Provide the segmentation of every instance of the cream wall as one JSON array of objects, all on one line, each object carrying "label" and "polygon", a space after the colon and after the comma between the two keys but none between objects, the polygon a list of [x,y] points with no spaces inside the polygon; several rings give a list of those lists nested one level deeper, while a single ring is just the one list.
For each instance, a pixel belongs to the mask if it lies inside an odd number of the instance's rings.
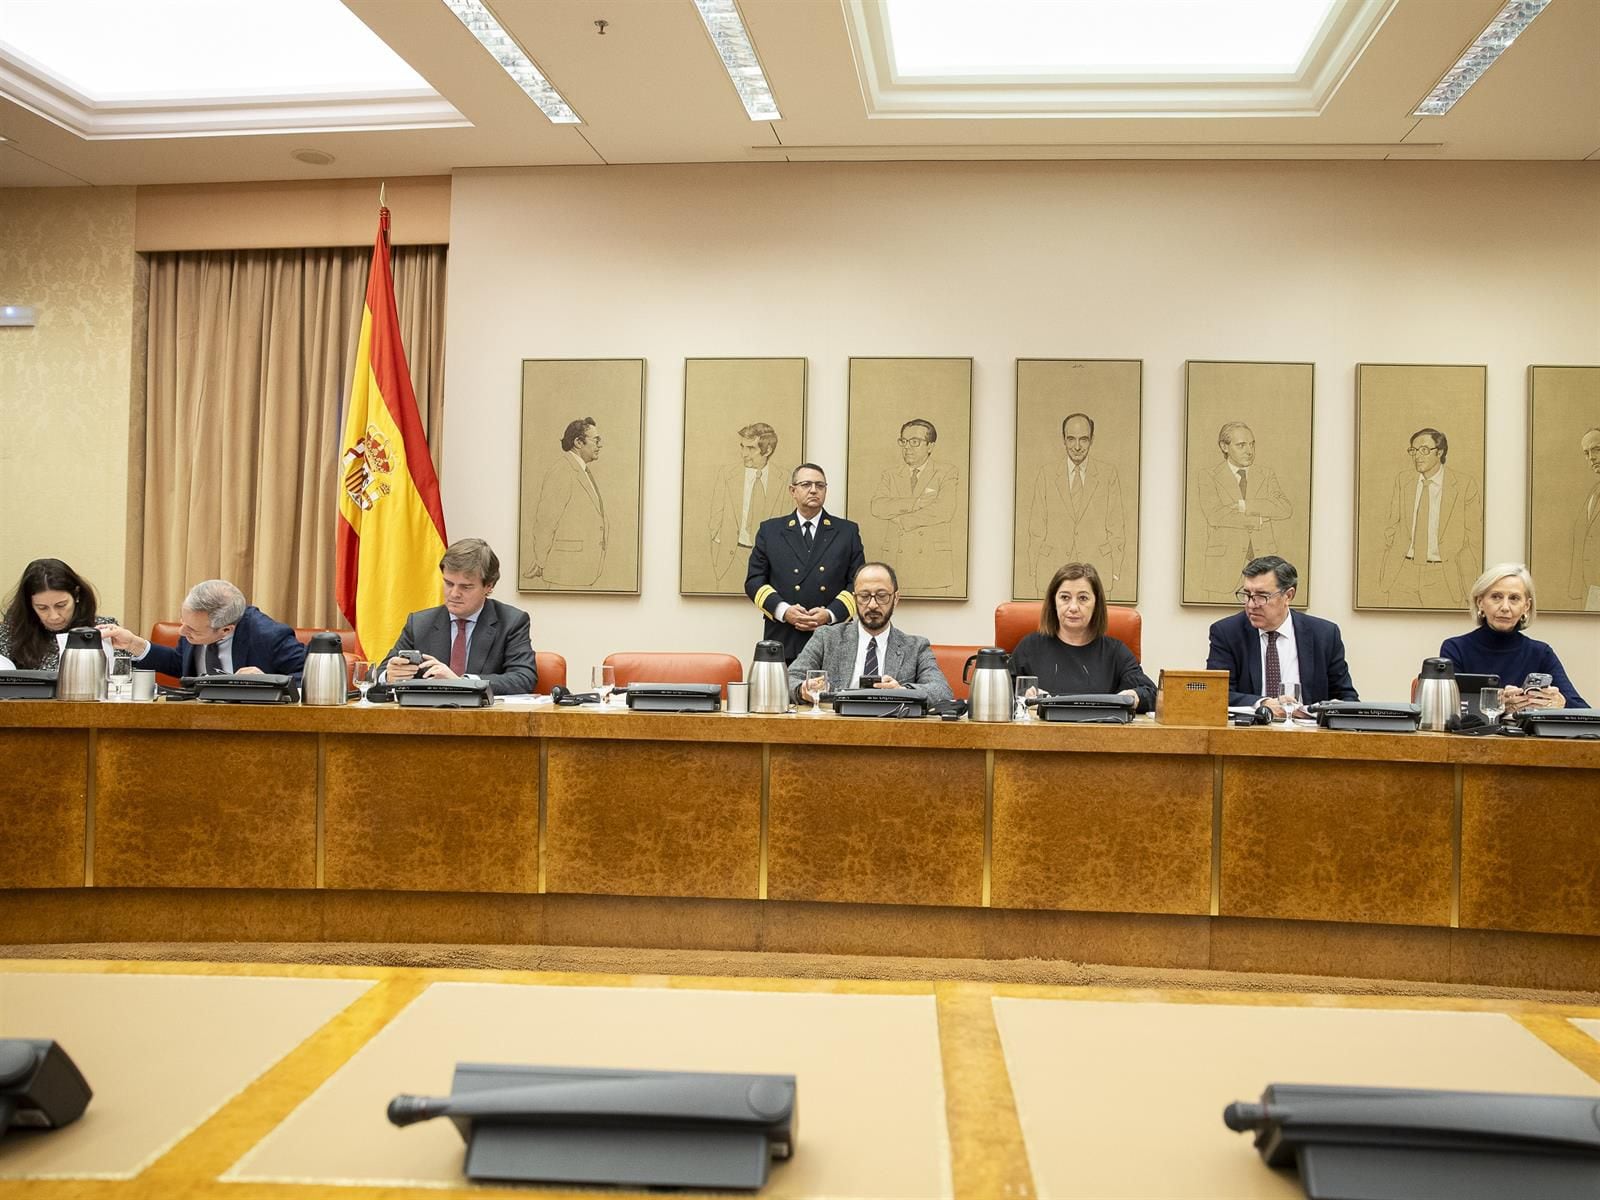
[{"label": "cream wall", "polygon": [[129,447],[130,397],[135,389],[133,347],[140,285],[133,246],[134,190],[130,188],[0,189],[0,303],[31,304],[40,311],[36,328],[0,328],[0,594],[8,596],[25,563],[36,557],[61,557],[93,583],[104,614],[123,615]]},{"label": "cream wall", "polygon": [[[1368,163],[1035,163],[623,167],[458,172],[453,185],[444,493],[449,534],[486,536],[501,552],[505,577],[498,594],[533,611],[535,645],[564,653],[576,680],[611,649],[723,649],[748,662],[761,622],[747,602],[677,595],[683,360],[686,356],[806,355],[810,362],[807,453],[830,471],[832,510],[844,510],[847,358],[852,355],[972,355],[975,361],[970,601],[906,603],[899,623],[938,642],[988,642],[994,605],[1010,596],[1015,357],[1136,357],[1145,360],[1141,575],[1147,669],[1203,665],[1207,626],[1223,611],[1179,606],[1184,360],[1190,358],[1298,360],[1316,363],[1313,561],[1314,610],[1343,624],[1356,685],[1371,698],[1399,698],[1422,659],[1467,618],[1352,612],[1353,382],[1356,362],[1487,363],[1493,476],[1487,489],[1486,552],[1490,561],[1524,555],[1527,364],[1600,362],[1600,171],[1594,164]],[[515,595],[520,358],[637,356],[648,359],[641,597]],[[1589,701],[1600,705],[1600,618],[1543,617],[1533,633],[1554,643]]]}]

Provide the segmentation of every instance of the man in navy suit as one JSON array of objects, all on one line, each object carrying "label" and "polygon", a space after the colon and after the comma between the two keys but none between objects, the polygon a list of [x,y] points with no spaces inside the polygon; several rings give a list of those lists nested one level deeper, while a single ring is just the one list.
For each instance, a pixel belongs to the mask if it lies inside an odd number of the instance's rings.
[{"label": "man in navy suit", "polygon": [[793,470],[789,489],[797,507],[790,515],[770,518],[760,523],[749,559],[745,592],[766,617],[763,638],[784,644],[786,662],[793,663],[818,627],[850,620],[856,617],[856,604],[851,589],[852,580],[866,561],[858,524],[824,511],[827,483],[823,469],[808,462]]},{"label": "man in navy suit", "polygon": [[[536,657],[531,645],[529,613],[490,597],[501,575],[498,557],[485,540],[470,537],[451,544],[440,561],[445,604],[410,614],[395,646],[386,657],[385,682],[417,678],[427,679],[474,678],[486,681],[495,695],[533,693],[537,682]],[[421,651],[421,664],[413,664],[398,655],[407,650]]]},{"label": "man in navy suit", "polygon": [[1293,708],[1292,685],[1299,684],[1303,706],[1330,699],[1359,700],[1349,673],[1339,627],[1332,622],[1291,610],[1290,605],[1298,584],[1297,568],[1275,555],[1253,558],[1245,565],[1240,589],[1235,594],[1244,606],[1243,611],[1211,625],[1207,669],[1229,671],[1229,705],[1235,707],[1264,705],[1280,720]]},{"label": "man in navy suit", "polygon": [[210,580],[194,585],[182,605],[180,638],[175,649],[155,644],[120,626],[101,626],[101,634],[118,649],[131,651],[138,667],[177,677],[224,673],[263,673],[289,675],[299,685],[306,651],[289,626],[279,623],[249,604],[239,588],[226,580]]}]

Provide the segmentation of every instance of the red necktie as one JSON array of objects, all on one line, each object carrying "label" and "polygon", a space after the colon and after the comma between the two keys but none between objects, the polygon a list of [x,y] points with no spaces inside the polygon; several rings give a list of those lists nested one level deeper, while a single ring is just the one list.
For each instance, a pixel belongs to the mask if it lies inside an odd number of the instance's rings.
[{"label": "red necktie", "polygon": [[1282,694],[1281,666],[1276,642],[1281,635],[1276,631],[1271,631],[1266,634],[1268,641],[1265,656],[1265,696],[1276,698]]},{"label": "red necktie", "polygon": [[458,676],[464,676],[466,672],[467,644],[467,620],[463,618],[455,618],[456,631],[452,643],[449,666],[452,673]]}]

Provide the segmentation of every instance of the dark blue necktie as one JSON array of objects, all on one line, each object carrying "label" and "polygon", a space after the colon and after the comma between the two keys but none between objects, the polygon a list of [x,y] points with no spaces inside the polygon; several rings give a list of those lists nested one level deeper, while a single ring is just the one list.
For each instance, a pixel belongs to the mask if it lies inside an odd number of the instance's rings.
[{"label": "dark blue necktie", "polygon": [[876,643],[876,637],[871,637],[864,662],[863,675],[872,676],[879,674],[879,660]]}]

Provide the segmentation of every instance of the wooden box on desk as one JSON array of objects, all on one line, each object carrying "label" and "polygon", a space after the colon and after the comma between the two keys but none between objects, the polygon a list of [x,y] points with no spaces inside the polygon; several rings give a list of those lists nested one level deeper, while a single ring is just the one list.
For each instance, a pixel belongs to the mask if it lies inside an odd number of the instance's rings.
[{"label": "wooden box on desk", "polygon": [[1228,720],[1229,673],[1225,671],[1200,670],[1164,670],[1160,673],[1155,712],[1155,720],[1160,724],[1186,726],[1227,727]]}]

